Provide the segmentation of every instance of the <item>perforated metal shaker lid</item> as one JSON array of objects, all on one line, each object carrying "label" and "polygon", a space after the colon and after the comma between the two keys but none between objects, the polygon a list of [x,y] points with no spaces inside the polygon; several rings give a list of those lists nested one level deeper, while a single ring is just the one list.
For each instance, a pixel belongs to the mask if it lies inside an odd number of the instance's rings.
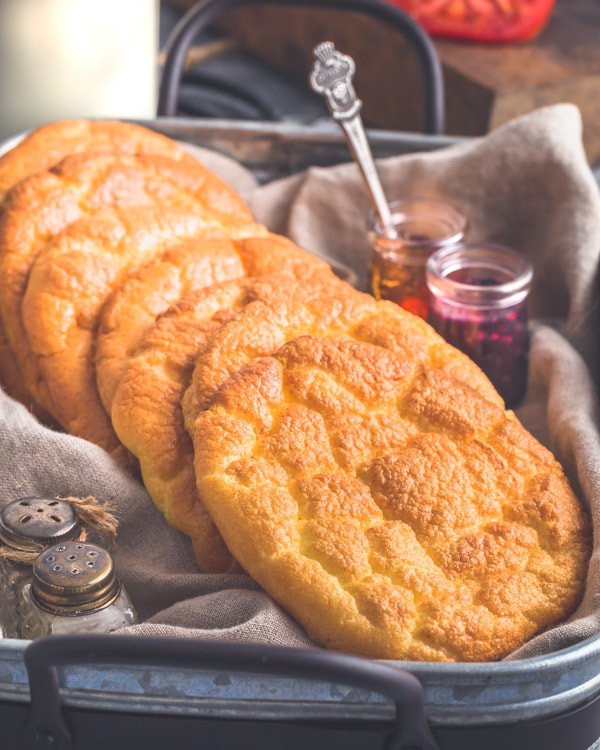
[{"label": "perforated metal shaker lid", "polygon": [[39,554],[33,564],[33,575],[31,587],[32,595],[39,605],[52,612],[71,614],[91,611],[104,608],[116,599],[120,590],[120,585],[115,573],[112,557],[105,549],[97,545],[75,541],[68,541],[53,546]]},{"label": "perforated metal shaker lid", "polygon": [[72,505],[65,501],[52,497],[33,497],[18,498],[5,506],[0,513],[0,541],[9,546],[25,550],[36,549],[40,544],[47,545],[74,538],[79,533],[80,523],[77,514]]}]

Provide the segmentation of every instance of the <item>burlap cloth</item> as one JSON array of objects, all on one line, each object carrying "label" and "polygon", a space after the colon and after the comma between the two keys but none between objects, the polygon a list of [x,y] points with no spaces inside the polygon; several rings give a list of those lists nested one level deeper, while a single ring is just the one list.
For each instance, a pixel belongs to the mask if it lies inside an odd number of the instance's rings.
[{"label": "burlap cloth", "polygon": [[[590,509],[596,534],[585,599],[571,621],[537,637],[512,656],[520,658],[553,651],[577,642],[600,631],[600,576],[597,533],[600,528],[600,437],[596,391],[599,341],[597,275],[600,252],[600,194],[582,150],[580,113],[570,104],[540,109],[479,139],[432,153],[391,158],[378,163],[388,198],[410,194],[447,196],[457,203],[470,218],[470,238],[486,239],[512,246],[532,259],[535,275],[530,307],[533,334],[528,395],[517,413],[526,426],[552,449]],[[197,570],[188,539],[168,527],[142,487],[99,448],[79,439],[44,428],[22,407],[0,392],[0,504],[25,495],[92,496],[115,506],[121,524],[114,553],[117,569],[137,608],[142,624],[126,629],[128,633],[159,634],[301,646],[312,645],[302,630],[246,575],[204,575]],[[364,227],[369,204],[355,165],[316,170],[256,188],[249,175],[219,156],[212,166],[243,189],[258,219],[316,253],[334,257],[354,267],[364,285],[369,254]]]}]

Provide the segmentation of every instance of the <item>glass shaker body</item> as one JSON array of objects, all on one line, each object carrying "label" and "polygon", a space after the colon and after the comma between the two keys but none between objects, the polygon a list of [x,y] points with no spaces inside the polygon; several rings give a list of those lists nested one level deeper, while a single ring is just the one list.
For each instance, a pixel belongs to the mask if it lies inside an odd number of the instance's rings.
[{"label": "glass shaker body", "polygon": [[524,397],[527,385],[529,349],[530,340],[528,326],[527,298],[531,287],[532,269],[528,261],[510,248],[486,243],[470,243],[440,250],[431,256],[427,264],[427,282],[431,294],[429,322],[446,340],[469,356],[483,370],[502,397],[509,408],[516,406]]},{"label": "glass shaker body", "polygon": [[0,621],[3,632],[3,637],[12,638],[20,638],[20,633],[17,594],[18,587],[24,582],[31,579],[31,569],[29,565],[2,559],[0,563],[0,586],[1,592]]},{"label": "glass shaker body", "polygon": [[82,542],[66,542],[47,549],[37,557],[32,569],[33,575],[31,582],[26,582],[19,588],[18,595],[20,611],[20,630],[23,638],[34,639],[54,634],[93,633],[109,633],[136,622],[137,617],[129,596],[116,577],[113,562],[109,553],[99,546]]},{"label": "glass shaker body", "polygon": [[75,538],[80,533],[81,527],[77,514],[68,502],[52,497],[27,497],[17,499],[4,507],[0,513],[0,624],[3,628],[5,637],[15,638],[20,636],[17,590],[26,582],[32,579],[32,564],[36,555],[44,546]]},{"label": "glass shaker body", "polygon": [[409,311],[427,319],[429,303],[429,292],[426,281],[426,262],[431,254],[441,248],[456,244],[463,240],[467,224],[466,217],[455,207],[442,199],[424,198],[408,198],[390,202],[390,211],[398,238],[386,238],[379,217],[375,211],[371,211],[367,218],[367,230],[372,252],[370,268],[370,290],[376,299],[391,300]]}]

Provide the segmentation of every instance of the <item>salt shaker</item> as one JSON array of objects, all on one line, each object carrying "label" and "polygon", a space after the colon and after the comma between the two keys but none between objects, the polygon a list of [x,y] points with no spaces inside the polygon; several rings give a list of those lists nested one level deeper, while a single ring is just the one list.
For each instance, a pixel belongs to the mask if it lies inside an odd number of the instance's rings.
[{"label": "salt shaker", "polygon": [[430,257],[427,263],[427,284],[431,294],[429,322],[447,341],[465,353],[478,364],[504,399],[507,407],[514,407],[523,399],[527,387],[529,343],[527,301],[533,274],[529,261],[510,248],[488,243],[468,243],[439,250]]},{"label": "salt shaker", "polygon": [[0,515],[0,625],[4,629],[4,637],[19,638],[17,591],[18,587],[32,578],[32,563],[38,553],[46,546],[73,539],[79,535],[81,528],[80,520],[73,506],[67,502],[53,497],[24,497],[13,501],[3,508]]},{"label": "salt shaker", "polygon": [[372,251],[370,267],[370,290],[376,299],[391,300],[414,314],[427,319],[430,296],[426,281],[426,263],[430,255],[437,250],[463,241],[467,225],[467,218],[450,202],[437,198],[409,197],[404,199],[391,202],[389,207],[396,234],[395,239],[386,235],[376,212],[372,210],[367,217],[367,232]]},{"label": "salt shaker", "polygon": [[129,597],[115,573],[113,560],[109,552],[99,545],[75,541],[55,545],[39,554],[33,565],[31,582],[25,582],[19,589],[18,594],[20,610],[20,630],[23,638],[33,639],[55,634],[92,633],[108,633],[137,622],[137,616]]}]

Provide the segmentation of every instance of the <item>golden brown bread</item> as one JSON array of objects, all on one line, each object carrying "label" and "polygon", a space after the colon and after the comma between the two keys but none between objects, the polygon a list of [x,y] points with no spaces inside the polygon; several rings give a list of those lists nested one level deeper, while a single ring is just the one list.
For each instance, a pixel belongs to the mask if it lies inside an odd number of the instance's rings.
[{"label": "golden brown bread", "polygon": [[[241,198],[196,163],[177,143],[138,126],[112,122],[69,121],[40,128],[0,161],[0,278],[0,380],[27,405],[32,401],[12,357],[16,351],[31,389],[69,431],[96,441],[122,459],[123,450],[98,397],[110,408],[118,384],[113,411],[117,432],[139,458],[147,488],[169,522],[190,536],[200,568],[212,572],[238,570],[240,563],[325,646],[379,658],[481,660],[500,658],[536,632],[569,615],[580,596],[590,545],[589,522],[554,459],[508,414],[484,375],[465,357],[449,347],[425,324],[390,303],[378,303],[331,280],[330,295],[311,276],[305,252],[293,247],[295,269],[286,280],[241,281],[242,276],[272,272],[290,248],[282,237],[276,256],[265,229],[254,224]],[[191,290],[232,277],[238,279],[184,296]],[[198,217],[190,204],[205,206]],[[315,299],[302,299],[308,288]]]},{"label": "golden brown bread", "polygon": [[[123,152],[144,154],[157,153],[192,164],[196,161],[185,149],[171,139],[142,126],[116,121],[91,121],[79,119],[53,122],[32,131],[15,146],[0,157],[0,203],[4,198],[7,192],[20,181],[39,171],[48,169],[68,155],[94,148],[107,148]],[[0,318],[0,383],[10,395],[25,404],[40,418],[48,422],[52,421],[51,417],[41,405],[36,403],[23,381],[2,323]]]},{"label": "golden brown bread", "polygon": [[176,142],[165,136],[139,125],[117,121],[90,120],[76,119],[55,121],[35,129],[28,134],[15,146],[0,157],[0,202],[11,187],[21,180],[39,171],[47,169],[68,155],[93,148],[103,148],[131,153],[158,153],[179,160],[193,161],[192,157]]},{"label": "golden brown bread", "polygon": [[72,433],[96,443],[117,457],[123,453],[97,392],[93,355],[95,332],[100,311],[109,294],[126,279],[128,274],[161,255],[171,246],[195,237],[239,237],[266,234],[265,228],[248,221],[235,221],[229,217],[224,218],[196,203],[193,209],[136,206],[125,209],[106,209],[72,223],[40,250],[31,268],[21,310],[30,356],[19,362],[28,388],[63,427]]},{"label": "golden brown bread", "polygon": [[382,347],[345,338],[303,336],[283,346],[274,356],[256,359],[225,381],[208,409],[198,415],[192,433],[198,491],[231,552],[264,589],[303,625],[315,641],[328,648],[374,658],[451,661],[484,661],[502,658],[535,633],[569,616],[581,597],[590,548],[589,520],[552,455],[501,409],[452,376]]},{"label": "golden brown bread", "polygon": [[[336,284],[343,286],[327,268],[317,263],[297,263],[294,252],[287,256],[290,261],[286,268],[284,252],[278,264],[285,272],[254,278],[233,280],[189,293],[158,318],[143,338],[123,374],[113,399],[111,415],[114,428],[120,440],[138,459],[144,483],[155,504],[164,514],[169,524],[191,537],[199,568],[205,572],[227,572],[239,569],[198,497],[195,486],[192,445],[184,427],[180,404],[182,396],[190,381],[195,359],[213,333],[237,311],[260,300],[267,301],[286,296],[314,294]],[[264,248],[269,247],[269,240],[275,248],[282,249],[278,238],[265,238]]]},{"label": "golden brown bread", "polygon": [[252,221],[249,209],[233,190],[198,162],[181,162],[158,154],[130,154],[113,151],[81,152],[68,157],[47,171],[42,171],[23,180],[7,193],[0,207],[0,276],[3,280],[3,289],[0,298],[0,325],[17,358],[7,358],[0,362],[0,382],[20,382],[18,364],[26,355],[27,346],[20,313],[21,304],[30,268],[37,254],[44,244],[74,221],[93,214],[100,209],[113,206],[122,207],[135,205],[182,206],[199,204],[220,216]]},{"label": "golden brown bread", "polygon": [[130,277],[112,293],[103,308],[97,333],[95,359],[98,390],[106,410],[110,413],[115,391],[129,360],[146,331],[153,325],[157,316],[190,292],[218,282],[245,276],[252,277],[280,271],[296,266],[307,274],[313,269],[329,270],[328,264],[303,250],[286,238],[272,234],[267,236],[232,240],[210,240],[196,239],[168,250],[159,260],[144,267]]},{"label": "golden brown bread", "polygon": [[239,568],[223,542],[204,506],[199,501],[195,489],[192,449],[185,431],[179,406],[182,390],[188,384],[196,350],[220,323],[217,313],[234,309],[240,296],[239,283],[232,281],[195,292],[182,300],[157,320],[155,326],[149,330],[123,374],[113,399],[112,410],[112,424],[120,440],[138,460],[144,485],[158,508],[172,527],[192,531],[197,561],[202,572],[231,572]]},{"label": "golden brown bread", "polygon": [[400,352],[406,357],[446,371],[477,389],[494,403],[503,406],[502,400],[483,372],[465,355],[450,345],[420,318],[407,312],[394,303],[374,300],[372,296],[354,291],[350,295],[345,289],[338,292],[332,288],[329,294],[314,295],[309,299],[290,298],[262,305],[258,302],[244,310],[216,334],[198,356],[191,386],[185,394],[183,405],[186,425],[191,431],[197,414],[209,404],[216,391],[229,376],[253,358],[271,354],[287,341],[304,334],[327,335],[341,333]]}]

